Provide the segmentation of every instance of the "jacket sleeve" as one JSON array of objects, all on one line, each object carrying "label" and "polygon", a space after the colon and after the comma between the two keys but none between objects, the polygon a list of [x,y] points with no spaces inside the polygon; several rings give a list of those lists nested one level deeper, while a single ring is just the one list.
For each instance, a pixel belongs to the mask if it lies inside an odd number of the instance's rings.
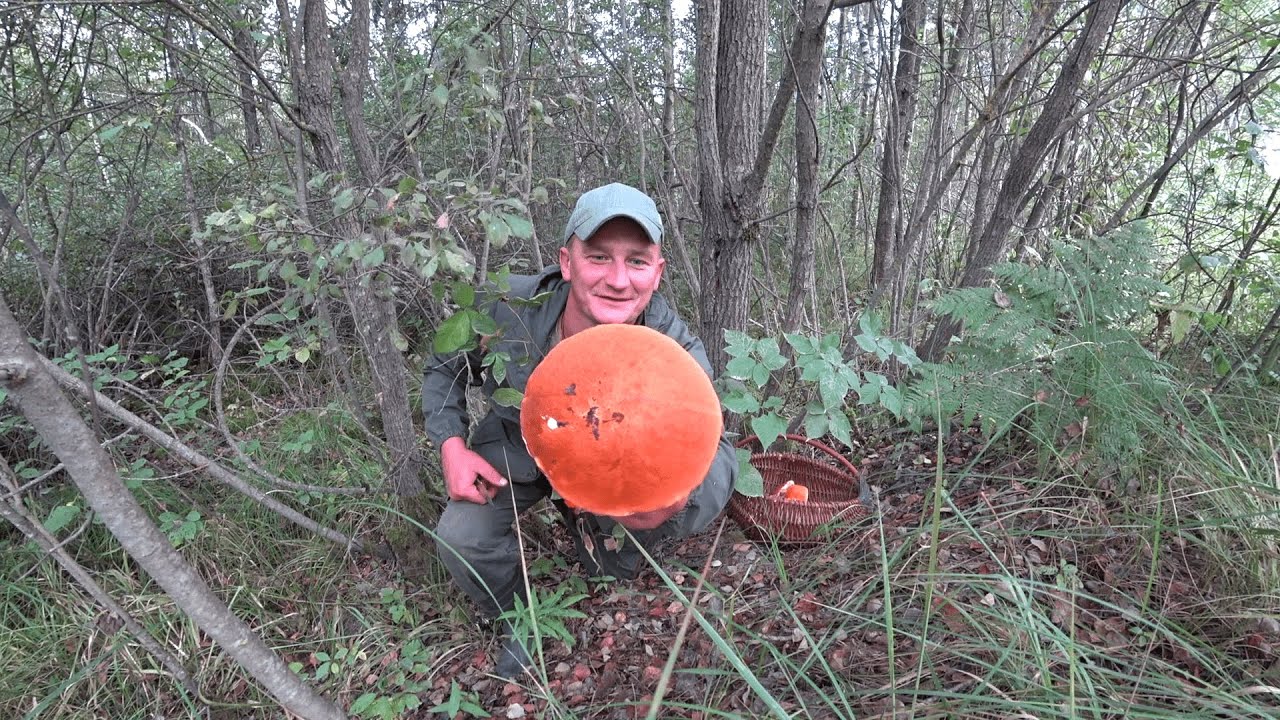
[{"label": "jacket sleeve", "polygon": [[[700,485],[691,493],[682,523],[684,532],[689,534],[701,532],[717,518],[726,506],[735,486],[738,473],[738,462],[735,449],[726,436],[722,435],[716,455],[706,476]],[[675,316],[665,333],[681,344],[695,359],[710,378],[714,377],[703,343],[679,317]]]},{"label": "jacket sleeve", "polygon": [[457,436],[466,438],[470,421],[466,405],[466,385],[480,385],[482,380],[479,350],[471,352],[433,355],[427,360],[422,391],[422,404],[427,436],[438,449],[447,438]]}]

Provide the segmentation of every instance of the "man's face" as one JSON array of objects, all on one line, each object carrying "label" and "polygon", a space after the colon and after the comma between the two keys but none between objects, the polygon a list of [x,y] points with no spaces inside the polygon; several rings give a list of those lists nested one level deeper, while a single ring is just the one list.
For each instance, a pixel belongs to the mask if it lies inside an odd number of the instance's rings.
[{"label": "man's face", "polygon": [[571,288],[564,316],[564,331],[567,336],[596,325],[605,324],[634,323],[649,302],[661,279],[665,262],[656,243],[652,242],[637,223],[626,218],[616,218],[604,224],[585,242],[575,237],[559,251],[562,276],[570,283]]}]

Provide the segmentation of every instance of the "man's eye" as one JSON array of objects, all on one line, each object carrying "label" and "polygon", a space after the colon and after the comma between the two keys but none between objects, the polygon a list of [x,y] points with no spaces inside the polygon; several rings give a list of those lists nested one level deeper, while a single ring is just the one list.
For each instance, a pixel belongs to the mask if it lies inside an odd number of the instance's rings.
[{"label": "man's eye", "polygon": [[628,261],[632,266],[639,267],[644,267],[649,265],[649,263],[646,259],[640,258],[632,258]]}]

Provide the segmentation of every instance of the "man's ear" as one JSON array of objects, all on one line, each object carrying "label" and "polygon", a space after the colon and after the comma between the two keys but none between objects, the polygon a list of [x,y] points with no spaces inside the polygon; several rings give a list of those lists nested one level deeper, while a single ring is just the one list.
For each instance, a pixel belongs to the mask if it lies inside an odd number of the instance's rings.
[{"label": "man's ear", "polygon": [[660,256],[659,257],[656,262],[657,270],[657,278],[655,282],[655,290],[659,287],[664,273],[666,262],[664,257]]},{"label": "man's ear", "polygon": [[571,280],[570,259],[570,246],[573,241],[572,236],[566,245],[561,247],[559,251],[559,263],[562,276],[566,281]]}]

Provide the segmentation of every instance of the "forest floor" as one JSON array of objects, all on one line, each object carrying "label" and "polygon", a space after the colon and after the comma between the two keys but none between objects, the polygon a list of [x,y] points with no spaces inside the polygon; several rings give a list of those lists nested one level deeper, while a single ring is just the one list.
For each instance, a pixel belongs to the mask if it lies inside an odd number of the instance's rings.
[{"label": "forest floor", "polygon": [[[1016,692],[1006,661],[1011,648],[1039,645],[1033,634],[1063,634],[1084,658],[1128,658],[1115,668],[1147,667],[1180,677],[1175,684],[1222,682],[1219,669],[1204,668],[1205,655],[1144,625],[1140,616],[1164,618],[1231,656],[1238,674],[1265,677],[1279,673],[1280,627],[1275,622],[1233,623],[1212,610],[1223,583],[1181,533],[1156,533],[1167,545],[1126,525],[1127,508],[1139,501],[1122,489],[1073,493],[1065,483],[1038,484],[1034,460],[983,455],[975,434],[951,433],[941,449],[949,467],[938,473],[930,458],[939,457],[936,436],[865,440],[856,453],[878,497],[879,524],[869,521],[817,547],[782,548],[750,541],[730,519],[673,547],[662,564],[669,583],[650,567],[630,583],[583,582],[567,534],[558,522],[527,535],[526,559],[535,588],[571,588],[584,594],[574,607],[586,616],[558,618],[573,644],[547,637],[537,669],[517,684],[492,676],[499,640],[490,632],[457,622],[450,641],[455,651],[442,655],[416,717],[433,717],[461,693],[494,717],[646,717],[654,694],[662,695],[662,717],[768,716],[760,693],[727,658],[720,643],[729,642],[761,687],[787,711],[802,717],[971,717],[948,709],[948,696]],[[418,610],[426,619],[466,616],[465,599],[438,606],[439,591],[423,590]],[[933,489],[941,481],[947,499],[934,514]],[[687,616],[690,604],[698,609],[715,634]],[[1030,578],[1035,592],[998,578]],[[1133,679],[1134,696],[1150,691],[1143,680]],[[1036,684],[1034,663],[1030,661],[1025,681]],[[362,571],[375,576],[387,570],[371,564]]]}]

